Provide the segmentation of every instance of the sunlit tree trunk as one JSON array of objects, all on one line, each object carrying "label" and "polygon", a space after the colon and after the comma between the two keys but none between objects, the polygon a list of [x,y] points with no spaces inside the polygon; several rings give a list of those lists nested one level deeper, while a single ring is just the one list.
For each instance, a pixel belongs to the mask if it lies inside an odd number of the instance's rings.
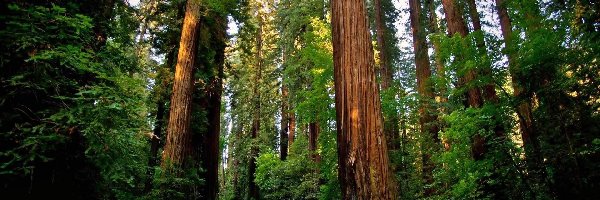
[{"label": "sunlit tree trunk", "polygon": [[197,157],[196,146],[199,141],[194,141],[190,130],[191,110],[192,107],[191,102],[194,82],[193,81],[194,74],[193,74],[197,48],[198,31],[200,14],[200,0],[189,0],[187,3],[181,36],[173,86],[173,92],[171,98],[171,103],[167,133],[167,137],[166,144],[164,149],[162,166],[165,171],[172,171],[173,167],[179,167],[189,165],[196,165],[196,161],[192,159]]},{"label": "sunlit tree trunk", "polygon": [[379,89],[375,77],[375,73],[373,53],[365,3],[363,0],[332,0],[332,19],[334,58],[334,71],[336,114],[338,137],[339,180],[341,185],[342,199],[396,199],[396,188],[389,169],[386,139],[383,130]]},{"label": "sunlit tree trunk", "polygon": [[[422,143],[423,178],[426,185],[429,185],[433,183],[433,174],[434,164],[431,157],[436,145],[440,142],[437,136],[438,129],[435,123],[437,117],[431,104],[434,99],[434,92],[430,78],[431,78],[431,72],[425,33],[424,27],[421,25],[422,21],[421,4],[419,0],[409,0],[410,13],[410,17],[413,39],[413,46],[415,55],[415,59],[417,82],[417,90],[420,96],[419,119],[419,123],[420,129],[425,138]],[[425,191],[425,196],[429,196],[434,192],[433,188],[427,188]]]}]

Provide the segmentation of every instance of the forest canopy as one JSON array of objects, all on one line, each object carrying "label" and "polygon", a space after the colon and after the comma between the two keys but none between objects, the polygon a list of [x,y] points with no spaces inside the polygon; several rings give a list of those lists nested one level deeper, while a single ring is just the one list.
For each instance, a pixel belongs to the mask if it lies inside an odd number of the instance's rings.
[{"label": "forest canopy", "polygon": [[600,199],[600,2],[592,0],[139,0],[1,0],[0,9],[0,198],[5,199],[336,199]]}]

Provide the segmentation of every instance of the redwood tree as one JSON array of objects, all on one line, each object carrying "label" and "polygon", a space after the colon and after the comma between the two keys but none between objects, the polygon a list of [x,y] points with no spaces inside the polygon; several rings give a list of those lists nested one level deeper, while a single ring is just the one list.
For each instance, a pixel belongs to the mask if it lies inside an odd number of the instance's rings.
[{"label": "redwood tree", "polygon": [[[419,119],[419,124],[423,137],[422,145],[423,151],[422,155],[423,169],[423,177],[426,184],[433,184],[433,171],[434,165],[431,159],[432,153],[436,144],[440,142],[437,136],[438,129],[435,123],[436,117],[430,102],[434,101],[434,91],[431,82],[431,72],[424,28],[421,23],[422,21],[421,4],[419,0],[409,0],[410,12],[410,17],[413,39],[413,46],[415,55],[415,59],[417,82],[417,90],[420,96]],[[425,194],[426,196],[430,195],[433,191],[432,189],[426,189]]]},{"label": "redwood tree", "polygon": [[386,139],[383,130],[381,107],[379,96],[379,89],[375,77],[373,52],[365,2],[361,0],[332,0],[332,20],[334,59],[334,76],[338,146],[339,178],[343,199],[394,199],[396,195],[396,189],[389,169]]},{"label": "redwood tree", "polygon": [[[375,21],[376,29],[377,47],[379,58],[379,66],[380,86],[381,90],[386,90],[390,88],[392,84],[394,71],[390,65],[392,60],[389,51],[387,47],[386,36],[387,29],[386,24],[386,14],[383,6],[381,0],[374,0],[375,12]],[[396,109],[395,109],[388,113],[384,113],[384,133],[387,138],[388,146],[389,150],[394,150],[396,147],[396,138],[399,134],[398,119],[398,113]],[[387,2],[385,3],[391,4],[391,2]]]},{"label": "redwood tree", "polygon": [[[444,10],[447,22],[448,29],[448,33],[451,37],[458,33],[463,40],[467,36],[469,32],[461,11],[456,2],[456,0],[442,0],[442,3]],[[477,75],[476,71],[472,69],[468,69],[464,74],[459,77],[459,82],[460,86],[467,86],[469,87],[467,91],[467,99],[464,106],[468,106],[478,108],[483,105],[483,100],[481,95],[481,91],[476,87],[468,86],[471,83],[476,79]],[[456,60],[460,61],[465,59],[464,55],[458,54]]]},{"label": "redwood tree", "polygon": [[193,80],[194,75],[193,72],[196,57],[199,21],[200,17],[200,1],[196,0],[189,0],[187,2],[183,26],[181,36],[173,86],[173,92],[171,98],[171,102],[167,132],[167,137],[164,149],[162,166],[165,171],[172,171],[174,167],[178,167],[190,165],[196,165],[196,161],[192,160],[197,156],[197,148],[195,148],[197,141],[193,141],[192,134],[190,130],[190,126],[192,106]]}]

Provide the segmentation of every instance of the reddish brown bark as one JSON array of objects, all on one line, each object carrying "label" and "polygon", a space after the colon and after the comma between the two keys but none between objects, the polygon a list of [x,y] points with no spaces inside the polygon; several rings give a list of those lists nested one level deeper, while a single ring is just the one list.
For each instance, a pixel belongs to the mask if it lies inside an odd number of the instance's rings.
[{"label": "reddish brown bark", "polygon": [[282,95],[281,104],[281,120],[280,141],[280,160],[286,160],[288,153],[288,132],[290,120],[289,117],[288,93],[288,89],[282,81],[281,91]]},{"label": "reddish brown bark", "polygon": [[162,167],[167,171],[171,171],[173,166],[178,166],[195,165],[196,162],[189,159],[194,159],[197,155],[195,146],[190,129],[192,95],[193,89],[193,73],[197,48],[197,35],[199,23],[200,11],[200,2],[195,0],[191,0],[187,2],[183,26],[181,36],[173,86],[173,90],[167,132],[166,144],[164,148]]},{"label": "reddish brown bark", "polygon": [[393,72],[389,64],[388,56],[385,39],[385,26],[384,15],[381,4],[381,0],[374,0],[375,8],[375,20],[376,28],[377,48],[379,57],[381,85],[381,89],[384,90],[389,88],[392,82],[393,78]]},{"label": "reddish brown bark", "polygon": [[[533,118],[530,98],[523,96],[526,92],[524,88],[521,84],[523,77],[519,76],[517,72],[518,68],[515,58],[516,56],[513,51],[508,50],[506,54],[508,59],[509,71],[511,75],[514,94],[518,101],[517,110],[517,117],[518,115],[521,134],[529,167],[531,169],[537,168],[534,166],[541,166],[541,157],[539,144],[533,122]],[[506,8],[504,0],[496,0],[497,11],[499,16],[501,29],[505,44],[505,48],[509,49],[514,46],[512,38],[512,24]]]},{"label": "reddish brown bark", "polygon": [[[460,10],[457,6],[455,0],[442,0],[442,3],[447,21],[448,31],[449,36],[453,36],[458,33],[463,39],[468,35],[468,31],[467,26]],[[481,91],[477,87],[469,86],[476,78],[477,74],[475,70],[469,69],[459,79],[459,84],[463,87],[468,87],[466,106],[478,108],[483,105],[483,100],[481,95]],[[459,55],[457,59],[464,59],[463,55]]]},{"label": "reddish brown bark", "polygon": [[[475,0],[466,0],[469,8],[469,15],[472,21],[473,29],[474,32],[481,32],[480,35],[476,36],[476,45],[480,54],[484,55],[487,54],[485,47],[485,43],[483,35],[481,28],[481,22],[479,14],[476,5]],[[482,73],[483,76],[487,76],[490,81],[484,85],[483,90],[483,96],[485,100],[496,105],[499,101],[497,94],[495,90],[495,84],[493,80],[491,66],[483,66]]]},{"label": "reddish brown bark", "polygon": [[317,151],[317,145],[320,129],[318,123],[314,122],[310,122],[312,123],[309,123],[309,143],[308,147],[311,159],[316,162],[318,162],[320,161],[320,157]]},{"label": "reddish brown bark", "polygon": [[[420,96],[419,119],[419,125],[422,133],[425,139],[422,144],[423,151],[422,155],[423,169],[423,177],[425,184],[429,185],[433,183],[433,174],[434,164],[431,158],[431,153],[433,152],[435,144],[439,143],[438,135],[438,129],[435,124],[436,116],[433,112],[433,109],[431,103],[434,99],[434,91],[430,81],[431,76],[431,72],[429,60],[424,27],[421,24],[422,20],[421,5],[419,0],[409,0],[410,13],[410,17],[413,39],[413,46],[415,54],[415,59],[417,82],[417,90]],[[425,190],[426,197],[430,195],[435,191],[431,188]]]},{"label": "reddish brown bark", "polygon": [[386,139],[383,130],[379,89],[375,76],[373,53],[365,3],[363,0],[332,0],[332,18],[334,61],[334,74],[337,130],[338,134],[338,146],[339,178],[343,199],[396,199],[396,189],[389,169]]}]

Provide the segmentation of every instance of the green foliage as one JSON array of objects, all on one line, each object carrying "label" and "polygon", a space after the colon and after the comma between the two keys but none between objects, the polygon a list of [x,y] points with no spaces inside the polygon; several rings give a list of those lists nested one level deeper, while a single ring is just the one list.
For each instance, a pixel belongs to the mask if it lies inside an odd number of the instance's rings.
[{"label": "green foliage", "polygon": [[263,153],[257,160],[257,164],[256,181],[261,190],[262,198],[267,199],[318,199],[318,194],[319,177],[317,172],[316,174],[317,165],[308,158],[308,154],[305,153],[300,155],[295,154],[285,161],[280,161],[278,154],[268,153]]},{"label": "green foliage", "polygon": [[[0,137],[4,145],[0,149],[0,157],[4,163],[0,166],[3,184],[2,190],[11,189],[10,194],[17,196],[26,195],[19,187],[29,185],[34,195],[47,195],[51,197],[131,199],[140,190],[147,161],[147,143],[144,134],[149,128],[145,120],[146,110],[146,100],[145,80],[127,74],[138,70],[135,55],[131,54],[133,48],[127,44],[110,41],[97,52],[90,48],[95,41],[92,33],[93,23],[89,17],[55,5],[49,7],[9,4],[7,13],[1,16],[6,25],[0,32],[3,44],[0,62],[2,89],[0,108],[3,119],[0,123]],[[44,182],[51,177],[57,182]]]},{"label": "green foliage", "polygon": [[205,184],[203,179],[199,175],[203,169],[189,168],[185,170],[178,168],[171,168],[169,172],[163,171],[160,167],[156,167],[153,179],[154,190],[153,190],[142,198],[150,200],[155,199],[171,199],[175,200],[194,199],[201,199],[202,197],[197,188]]},{"label": "green foliage", "polygon": [[[436,188],[444,188],[435,198],[444,199],[448,198],[469,199],[520,198],[528,198],[532,189],[522,179],[523,174],[519,174],[520,167],[515,162],[521,152],[517,149],[514,143],[508,139],[511,134],[499,133],[497,126],[503,124],[502,108],[491,105],[486,105],[480,109],[471,108],[453,111],[446,119],[449,127],[441,135],[442,140],[449,144],[449,149],[438,155],[436,159],[436,165],[440,166],[435,171]],[[484,158],[477,158],[478,142],[485,142],[482,144],[485,149]]]}]

